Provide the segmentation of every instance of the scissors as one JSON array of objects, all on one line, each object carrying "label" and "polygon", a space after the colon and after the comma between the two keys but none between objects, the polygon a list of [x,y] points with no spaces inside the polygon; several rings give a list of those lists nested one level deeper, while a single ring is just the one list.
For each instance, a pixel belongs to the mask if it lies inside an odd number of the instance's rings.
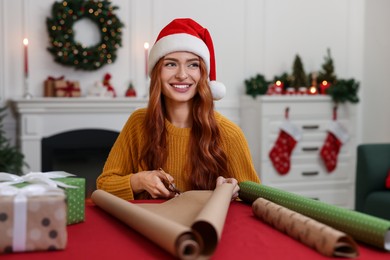
[{"label": "scissors", "polygon": [[175,193],[176,195],[180,195],[181,193],[182,192],[178,189],[176,187],[174,183],[169,181],[167,174],[162,168],[159,168],[159,171],[165,174],[167,187],[170,191]]}]

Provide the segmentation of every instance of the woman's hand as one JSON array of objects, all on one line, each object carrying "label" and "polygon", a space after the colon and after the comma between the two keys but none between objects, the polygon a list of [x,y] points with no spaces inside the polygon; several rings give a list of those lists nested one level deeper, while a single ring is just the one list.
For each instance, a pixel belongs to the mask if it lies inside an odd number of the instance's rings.
[{"label": "woman's hand", "polygon": [[144,171],[136,173],[131,176],[131,185],[134,193],[139,193],[145,190],[150,194],[152,198],[171,198],[175,196],[175,193],[168,190],[164,184],[166,181],[173,182],[174,178],[170,175],[161,171],[157,170],[151,171]]},{"label": "woman's hand", "polygon": [[235,200],[238,196],[238,195],[240,188],[238,184],[238,181],[234,178],[225,178],[221,176],[219,176],[216,181],[216,187],[225,183],[229,183],[233,184],[234,187],[232,195],[232,200]]}]

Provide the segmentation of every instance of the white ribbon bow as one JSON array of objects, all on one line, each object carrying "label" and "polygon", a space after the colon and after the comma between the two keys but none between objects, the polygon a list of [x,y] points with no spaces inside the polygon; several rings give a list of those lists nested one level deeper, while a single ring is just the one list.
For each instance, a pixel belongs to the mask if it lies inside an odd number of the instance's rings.
[{"label": "white ribbon bow", "polygon": [[51,171],[49,172],[31,172],[27,174],[20,176],[13,174],[2,172],[0,172],[0,187],[2,186],[9,185],[26,182],[33,183],[45,184],[52,187],[75,188],[79,188],[76,186],[68,185],[62,182],[53,180],[51,179],[74,176],[76,175],[62,171]]},{"label": "white ribbon bow", "polygon": [[65,199],[65,195],[64,190],[59,188],[46,185],[38,184],[32,184],[21,188],[18,188],[13,186],[7,185],[0,186],[0,196],[15,196],[14,201],[14,207],[13,238],[13,252],[22,252],[26,250],[27,220],[27,197],[46,196],[63,196]]}]

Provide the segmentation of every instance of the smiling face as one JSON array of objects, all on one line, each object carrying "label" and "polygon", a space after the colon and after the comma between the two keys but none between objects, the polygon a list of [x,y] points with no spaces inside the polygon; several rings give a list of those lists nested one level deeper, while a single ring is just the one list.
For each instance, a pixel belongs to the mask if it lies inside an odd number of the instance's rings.
[{"label": "smiling face", "polygon": [[163,59],[163,65],[161,71],[162,92],[168,102],[177,102],[182,103],[191,101],[197,92],[197,86],[201,76],[200,69],[200,58],[196,55],[192,53],[186,52],[175,52],[166,55]]}]

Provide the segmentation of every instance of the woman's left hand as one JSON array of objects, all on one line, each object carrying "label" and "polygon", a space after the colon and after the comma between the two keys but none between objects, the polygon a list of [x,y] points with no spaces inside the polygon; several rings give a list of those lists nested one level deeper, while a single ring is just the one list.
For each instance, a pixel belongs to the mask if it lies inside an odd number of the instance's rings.
[{"label": "woman's left hand", "polygon": [[234,200],[238,197],[238,193],[240,189],[239,184],[238,186],[238,181],[234,178],[225,178],[221,176],[219,176],[216,181],[216,187],[225,183],[229,183],[233,184],[234,187],[232,195],[232,200]]}]

